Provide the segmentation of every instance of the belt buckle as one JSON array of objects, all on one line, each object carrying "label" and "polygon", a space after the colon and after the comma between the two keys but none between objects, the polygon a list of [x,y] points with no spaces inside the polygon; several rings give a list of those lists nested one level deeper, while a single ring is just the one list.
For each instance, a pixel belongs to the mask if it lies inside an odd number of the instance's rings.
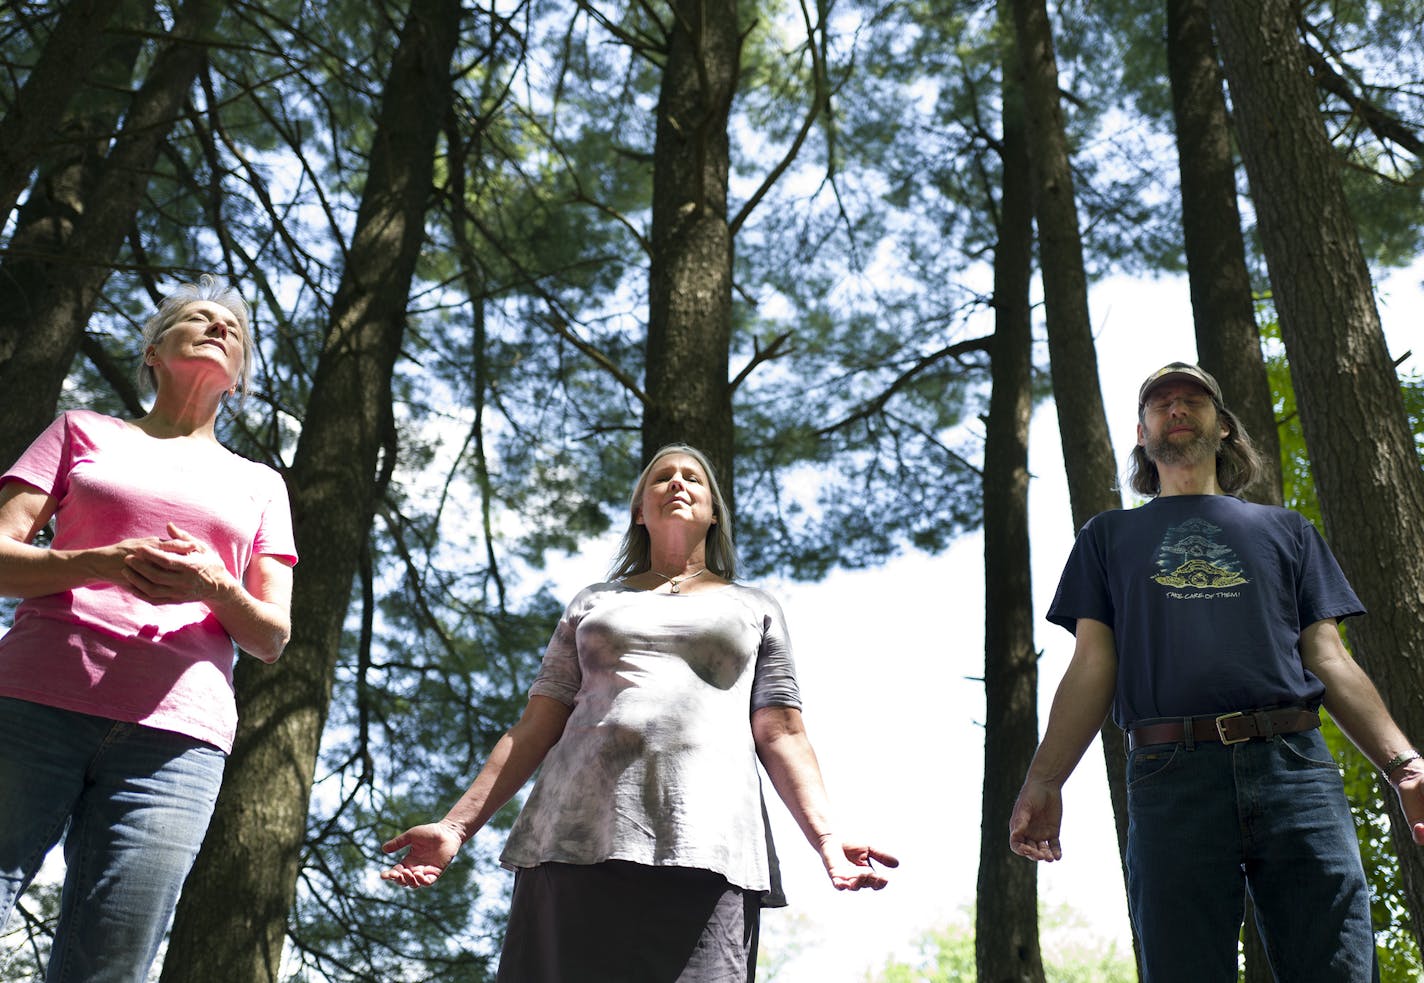
[{"label": "belt buckle", "polygon": [[1230,739],[1227,737],[1223,722],[1232,718],[1236,718],[1245,716],[1244,712],[1234,712],[1220,715],[1215,718],[1215,726],[1219,737],[1223,745],[1231,745],[1248,741],[1251,739],[1250,735],[1235,739]]}]

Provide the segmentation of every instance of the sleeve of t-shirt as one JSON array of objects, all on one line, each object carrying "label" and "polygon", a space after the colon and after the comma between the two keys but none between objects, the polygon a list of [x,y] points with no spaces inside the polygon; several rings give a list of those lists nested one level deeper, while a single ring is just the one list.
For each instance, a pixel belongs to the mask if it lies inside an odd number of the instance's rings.
[{"label": "sleeve of t-shirt", "polygon": [[1078,618],[1088,618],[1102,622],[1110,626],[1114,624],[1114,610],[1103,556],[1098,537],[1098,525],[1096,519],[1087,522],[1076,539],[1060,578],[1056,593],[1046,615],[1047,620],[1075,634]]},{"label": "sleeve of t-shirt", "polygon": [[752,711],[767,707],[786,707],[800,709],[802,705],[796,676],[791,644],[783,612],[777,602],[769,595],[763,594],[766,604],[766,611],[763,617],[763,633],[757,656],[752,686],[751,703]]},{"label": "sleeve of t-shirt", "polygon": [[279,473],[258,464],[265,471],[269,494],[253,543],[253,555],[271,555],[295,565],[297,558],[290,504],[286,486]]},{"label": "sleeve of t-shirt", "polygon": [[568,706],[573,706],[582,683],[582,675],[577,653],[576,635],[579,617],[586,608],[591,589],[585,589],[569,603],[559,621],[547,646],[537,675],[529,690],[529,696],[541,695],[554,699]]},{"label": "sleeve of t-shirt", "polygon": [[57,418],[35,439],[21,456],[0,478],[0,485],[16,480],[26,483],[59,500],[66,493],[69,456],[68,413]]},{"label": "sleeve of t-shirt", "polygon": [[1300,541],[1300,563],[1297,573],[1297,606],[1300,625],[1304,627],[1324,619],[1340,619],[1365,613],[1362,603],[1351,587],[1328,546],[1314,525],[1303,517],[1298,517],[1301,528]]}]

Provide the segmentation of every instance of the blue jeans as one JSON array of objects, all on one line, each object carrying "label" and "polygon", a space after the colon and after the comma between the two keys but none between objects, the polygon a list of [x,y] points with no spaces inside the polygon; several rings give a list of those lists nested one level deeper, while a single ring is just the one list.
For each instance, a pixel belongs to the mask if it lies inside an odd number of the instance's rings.
[{"label": "blue jeans", "polygon": [[1231,745],[1209,742],[1148,745],[1132,750],[1128,764],[1129,835],[1128,858],[1129,903],[1142,946],[1143,983],[1236,983],[1239,930],[1248,888],[1256,907],[1258,925],[1277,980],[1364,983],[1377,978],[1368,888],[1338,768],[1318,729]]},{"label": "blue jeans", "polygon": [[8,698],[0,698],[0,926],[7,921],[17,899],[38,871],[47,852],[64,832],[65,875],[59,921],[46,974],[47,983],[143,983],[157,954],[181,888],[205,835],[222,778],[225,756],[218,748],[182,735]]}]

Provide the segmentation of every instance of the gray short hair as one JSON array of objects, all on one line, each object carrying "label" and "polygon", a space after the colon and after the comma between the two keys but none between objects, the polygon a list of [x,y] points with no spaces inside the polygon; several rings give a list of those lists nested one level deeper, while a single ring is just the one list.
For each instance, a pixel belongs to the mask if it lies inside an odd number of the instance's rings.
[{"label": "gray short hair", "polygon": [[[194,283],[181,283],[162,300],[154,314],[144,324],[142,330],[142,351],[156,344],[161,337],[176,324],[183,310],[194,301],[210,301],[226,308],[237,318],[240,327],[243,352],[242,366],[238,381],[239,407],[246,399],[250,388],[254,363],[252,339],[249,328],[248,306],[242,297],[226,278],[220,275],[204,273]],[[141,358],[137,374],[140,391],[157,391],[157,377],[151,366]]]}]

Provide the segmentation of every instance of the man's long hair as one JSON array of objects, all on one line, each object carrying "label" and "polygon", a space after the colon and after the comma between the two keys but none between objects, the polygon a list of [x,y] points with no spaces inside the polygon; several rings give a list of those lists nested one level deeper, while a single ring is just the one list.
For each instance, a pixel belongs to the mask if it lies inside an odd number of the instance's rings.
[{"label": "man's long hair", "polygon": [[[1228,431],[1217,450],[1216,457],[1217,483],[1225,493],[1241,497],[1241,493],[1259,477],[1262,471],[1262,462],[1252,440],[1238,417],[1231,411],[1213,400],[1219,418]],[[1161,492],[1160,476],[1156,464],[1149,457],[1141,444],[1133,448],[1130,461],[1128,478],[1131,489],[1142,496],[1155,497]]]}]

